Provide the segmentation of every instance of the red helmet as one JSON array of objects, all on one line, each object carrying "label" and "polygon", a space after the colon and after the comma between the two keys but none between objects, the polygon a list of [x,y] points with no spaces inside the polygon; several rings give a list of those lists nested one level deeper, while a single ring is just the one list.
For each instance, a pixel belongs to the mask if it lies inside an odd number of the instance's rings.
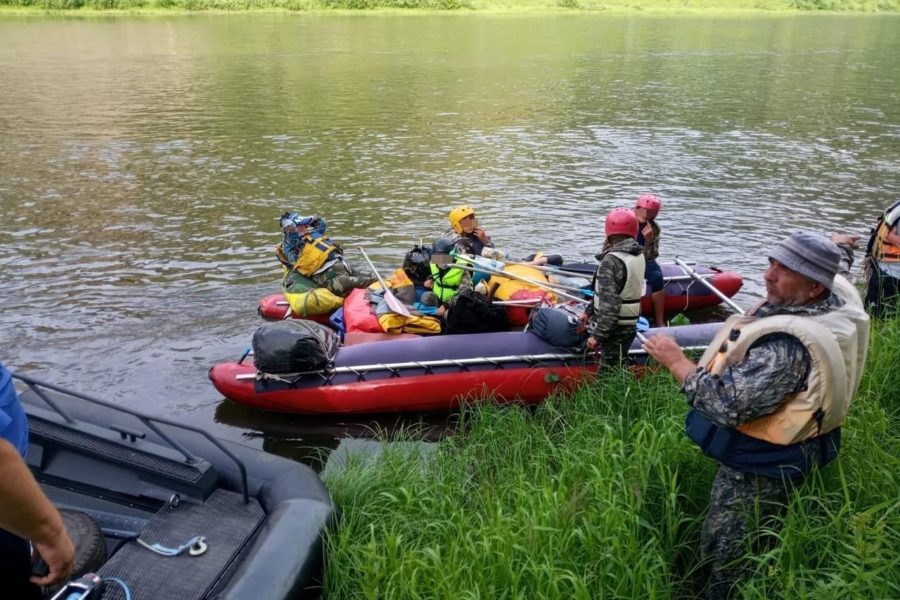
[{"label": "red helmet", "polygon": [[653,219],[658,215],[661,205],[661,203],[658,198],[652,195],[646,194],[641,196],[637,199],[636,208],[643,208],[647,209],[649,219]]},{"label": "red helmet", "polygon": [[605,220],[605,233],[607,237],[614,235],[625,235],[635,239],[638,231],[638,222],[637,218],[631,209],[623,208],[617,208],[608,213]]}]

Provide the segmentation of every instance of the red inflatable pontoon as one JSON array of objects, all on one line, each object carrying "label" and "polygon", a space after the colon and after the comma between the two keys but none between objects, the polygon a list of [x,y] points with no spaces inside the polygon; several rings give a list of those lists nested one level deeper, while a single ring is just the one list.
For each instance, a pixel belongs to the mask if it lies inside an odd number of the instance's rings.
[{"label": "red inflatable pontoon", "polygon": [[[523,332],[494,333],[436,336],[345,346],[338,351],[333,368],[325,372],[276,377],[258,374],[251,361],[222,363],[212,368],[208,375],[218,391],[227,398],[239,404],[272,411],[326,414],[399,412],[445,410],[458,407],[462,403],[485,399],[492,402],[538,403],[555,391],[568,390],[584,379],[596,375],[597,364],[593,357],[553,347],[531,333]],[[662,331],[674,337],[682,347],[699,348],[709,343],[721,323],[652,329],[646,335]],[[639,352],[640,344],[636,340],[631,352]]]}]

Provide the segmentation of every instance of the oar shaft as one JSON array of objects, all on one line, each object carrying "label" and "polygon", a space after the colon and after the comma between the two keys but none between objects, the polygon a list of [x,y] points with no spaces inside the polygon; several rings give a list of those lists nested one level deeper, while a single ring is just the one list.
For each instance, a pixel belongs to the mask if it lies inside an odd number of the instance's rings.
[{"label": "oar shaft", "polygon": [[384,292],[384,297],[391,311],[407,317],[411,315],[408,308],[395,296],[373,264],[365,250],[361,247],[357,247],[372,270],[380,284]]},{"label": "oar shaft", "polygon": [[524,266],[548,273],[553,274],[565,274],[589,278],[590,275],[580,271],[567,270],[563,267],[551,267],[540,265],[535,265],[530,263],[504,260],[498,259],[493,259],[506,265]]},{"label": "oar shaft", "polygon": [[503,271],[498,271],[493,269],[467,266],[456,263],[450,268],[459,268],[467,271],[483,273],[500,277],[505,277],[526,283],[534,286],[543,288],[548,290],[559,296],[578,302],[588,304],[587,300],[567,293],[548,283],[534,280]]},{"label": "oar shaft", "polygon": [[373,273],[381,285],[384,290],[388,290],[387,286],[384,280],[370,259],[368,255],[365,250],[361,246],[358,249],[369,266],[372,269]]},{"label": "oar shaft", "polygon": [[[594,274],[581,271],[567,270],[564,265],[560,267],[552,267],[530,264],[530,263],[493,259],[498,262],[508,265],[524,266],[538,270],[550,274],[565,275],[590,279]],[[666,276],[662,277],[664,282],[672,282],[695,279],[696,277],[686,274],[684,275]],[[707,279],[713,276],[708,274],[703,275],[697,274],[700,278]],[[684,263],[689,265],[695,263]]]},{"label": "oar shaft", "polygon": [[674,262],[680,266],[685,272],[705,286],[713,293],[734,310],[740,314],[745,314],[745,311],[727,296],[705,279],[698,274],[686,263],[676,256]]},{"label": "oar shaft", "polygon": [[[486,273],[495,273],[499,276],[515,277],[511,274],[491,265],[486,265],[483,263],[479,263],[477,257],[470,258],[468,254],[458,257],[466,261],[469,265]],[[583,288],[556,283],[545,282],[541,282],[520,276],[516,276],[522,280],[535,285],[547,286],[556,290],[563,290],[584,293],[589,293]],[[524,263],[518,263],[507,261],[491,259],[491,262],[498,262],[507,265],[520,265],[533,267]]]}]

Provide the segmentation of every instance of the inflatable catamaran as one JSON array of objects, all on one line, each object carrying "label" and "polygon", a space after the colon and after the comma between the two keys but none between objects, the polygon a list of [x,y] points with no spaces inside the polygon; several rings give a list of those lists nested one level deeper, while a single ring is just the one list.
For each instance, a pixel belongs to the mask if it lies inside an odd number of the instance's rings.
[{"label": "inflatable catamaran", "polygon": [[[580,382],[596,376],[598,365],[595,356],[554,347],[532,333],[515,331],[411,338],[341,347],[328,367],[315,372],[275,375],[258,372],[252,361],[244,359],[215,365],[208,375],[218,391],[232,402],[271,411],[322,414],[375,413],[446,410],[477,401],[504,403],[537,404],[553,392],[570,390]],[[722,323],[651,329],[646,335],[662,332],[672,336],[684,348],[704,349]],[[630,352],[640,361],[644,356],[637,339]]]},{"label": "inflatable catamaran", "polygon": [[[665,263],[661,265],[664,277],[665,307],[665,315],[674,315],[678,313],[715,307],[722,302],[722,295],[729,298],[734,296],[740,289],[743,283],[741,276],[734,272],[724,270],[711,266],[707,267],[699,266],[693,267],[680,261],[676,263]],[[313,314],[308,311],[302,313],[292,308],[282,292],[261,297],[258,307],[259,314],[266,319],[305,318],[328,324],[328,314]],[[578,275],[589,279],[593,274],[597,264],[590,263],[565,264],[561,273]],[[641,300],[641,314],[652,319],[653,311],[648,287],[646,288]]]}]

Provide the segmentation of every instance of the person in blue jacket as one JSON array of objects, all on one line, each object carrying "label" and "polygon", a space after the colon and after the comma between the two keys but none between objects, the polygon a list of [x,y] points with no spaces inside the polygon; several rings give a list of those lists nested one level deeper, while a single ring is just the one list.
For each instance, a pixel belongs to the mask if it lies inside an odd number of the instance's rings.
[{"label": "person in blue jacket", "polygon": [[[74,546],[66,531],[59,513],[39,487],[24,460],[28,446],[27,418],[15,391],[9,371],[0,362],[0,597],[19,600],[39,600],[43,597],[40,587],[66,582],[74,563]],[[49,566],[49,572],[43,576],[32,575],[32,549]]]}]

